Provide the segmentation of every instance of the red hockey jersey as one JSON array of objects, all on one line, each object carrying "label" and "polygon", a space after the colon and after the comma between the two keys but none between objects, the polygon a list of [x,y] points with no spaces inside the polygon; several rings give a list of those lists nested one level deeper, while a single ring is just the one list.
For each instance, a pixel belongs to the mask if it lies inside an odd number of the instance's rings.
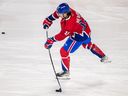
[{"label": "red hockey jersey", "polygon": [[[64,39],[68,36],[69,36],[73,39],[77,41],[83,41],[87,39],[88,38],[90,38],[90,29],[88,24],[80,14],[75,11],[76,10],[71,9],[71,16],[67,19],[61,19],[61,23],[60,21],[61,27],[61,31],[57,34],[56,34],[54,38],[56,39],[54,40],[60,41]],[[55,20],[59,18],[58,14],[56,11],[46,19],[49,20],[51,23],[54,19]]]}]

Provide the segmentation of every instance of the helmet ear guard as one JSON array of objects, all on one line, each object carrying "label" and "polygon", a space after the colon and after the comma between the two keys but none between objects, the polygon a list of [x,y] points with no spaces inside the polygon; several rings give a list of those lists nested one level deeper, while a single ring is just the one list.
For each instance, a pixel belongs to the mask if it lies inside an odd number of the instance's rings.
[{"label": "helmet ear guard", "polygon": [[64,3],[60,4],[57,8],[58,15],[59,14],[70,13],[70,8],[68,4],[67,3]]}]

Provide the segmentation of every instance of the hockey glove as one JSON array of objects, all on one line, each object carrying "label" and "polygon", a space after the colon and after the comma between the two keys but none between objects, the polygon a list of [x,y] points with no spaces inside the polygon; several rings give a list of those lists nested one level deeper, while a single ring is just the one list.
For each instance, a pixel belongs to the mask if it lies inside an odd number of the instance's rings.
[{"label": "hockey glove", "polygon": [[44,46],[46,49],[50,49],[52,46],[54,42],[55,42],[57,41],[53,38],[55,37],[50,37],[52,38],[48,38]]},{"label": "hockey glove", "polygon": [[52,24],[52,21],[50,21],[46,19],[43,21],[43,27],[44,29],[48,29]]}]

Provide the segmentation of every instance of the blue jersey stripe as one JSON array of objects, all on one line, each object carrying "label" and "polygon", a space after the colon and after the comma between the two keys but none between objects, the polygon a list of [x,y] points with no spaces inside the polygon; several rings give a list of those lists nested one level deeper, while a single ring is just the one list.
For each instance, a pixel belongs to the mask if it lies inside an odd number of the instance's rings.
[{"label": "blue jersey stripe", "polygon": [[55,20],[55,16],[54,18],[52,14],[49,16],[48,15],[48,20],[51,21]]}]

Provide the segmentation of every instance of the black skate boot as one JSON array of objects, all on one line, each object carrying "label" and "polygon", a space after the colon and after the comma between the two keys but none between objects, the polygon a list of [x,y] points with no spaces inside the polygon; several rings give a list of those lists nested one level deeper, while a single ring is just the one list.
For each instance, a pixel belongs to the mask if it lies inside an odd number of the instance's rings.
[{"label": "black skate boot", "polygon": [[56,76],[59,77],[69,77],[70,73],[69,75],[69,71],[64,71],[57,73]]},{"label": "black skate boot", "polygon": [[107,56],[103,56],[105,57],[102,57],[100,61],[104,63],[111,63],[111,61]]}]

